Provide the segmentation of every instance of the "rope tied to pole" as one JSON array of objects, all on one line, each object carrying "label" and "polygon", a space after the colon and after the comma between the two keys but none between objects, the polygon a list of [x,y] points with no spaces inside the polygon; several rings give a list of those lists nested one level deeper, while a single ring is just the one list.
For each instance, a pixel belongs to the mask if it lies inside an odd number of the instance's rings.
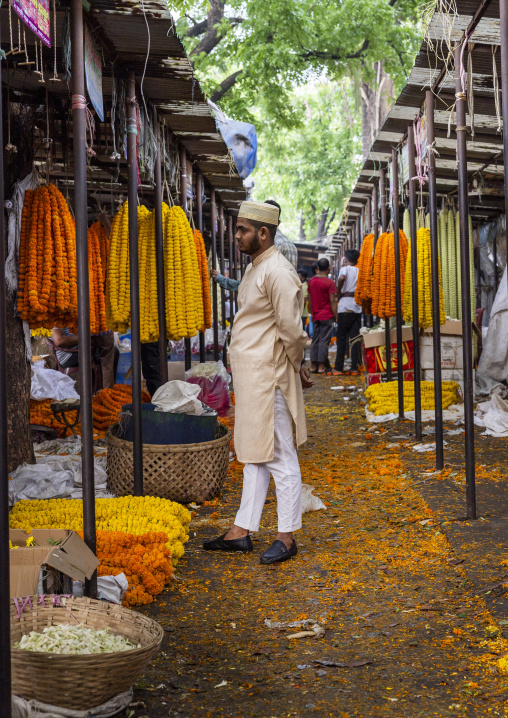
[{"label": "rope tied to pole", "polygon": [[470,117],[471,132],[471,136],[475,137],[474,118],[474,100],[473,79],[473,75],[472,52],[474,48],[474,43],[470,43],[468,47],[467,79],[467,93],[468,109]]},{"label": "rope tied to pole", "polygon": [[137,118],[127,117],[126,120],[126,124],[125,126],[127,135],[128,134],[133,134],[137,135],[138,133],[137,122]]},{"label": "rope tied to pole", "polygon": [[[95,131],[95,121],[93,115],[88,106],[86,99],[83,95],[73,94],[71,98],[71,106],[72,110],[82,110],[85,112],[86,128],[85,137],[86,149],[86,153],[88,157],[92,157],[96,155],[96,153],[93,149],[93,138]],[[90,136],[90,145],[86,137],[88,132]]]},{"label": "rope tied to pole", "polygon": [[500,97],[499,78],[497,70],[496,58],[497,46],[493,45],[491,48],[492,54],[493,83],[494,94],[496,114],[497,124],[498,122],[497,131],[499,133],[501,133],[502,127],[502,120],[500,102]]}]

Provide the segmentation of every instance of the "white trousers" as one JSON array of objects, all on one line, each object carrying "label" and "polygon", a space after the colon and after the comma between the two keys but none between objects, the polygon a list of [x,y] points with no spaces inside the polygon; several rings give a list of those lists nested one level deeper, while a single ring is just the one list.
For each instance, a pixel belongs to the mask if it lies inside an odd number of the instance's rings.
[{"label": "white trousers", "polygon": [[274,404],[274,459],[264,463],[244,465],[243,490],[241,504],[235,520],[235,525],[253,532],[258,531],[270,481],[270,474],[274,477],[277,499],[278,523],[278,531],[282,533],[292,532],[301,528],[302,524],[301,499],[301,473],[296,449],[293,440],[293,422],[287,403],[280,389],[276,389]]}]

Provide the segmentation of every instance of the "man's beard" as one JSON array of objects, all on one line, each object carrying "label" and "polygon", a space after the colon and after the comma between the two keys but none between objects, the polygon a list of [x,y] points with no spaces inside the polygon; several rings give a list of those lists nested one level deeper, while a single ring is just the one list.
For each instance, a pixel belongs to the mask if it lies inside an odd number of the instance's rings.
[{"label": "man's beard", "polygon": [[251,255],[257,252],[261,247],[260,241],[259,238],[259,230],[257,230],[255,236],[247,249],[240,250],[243,254]]}]

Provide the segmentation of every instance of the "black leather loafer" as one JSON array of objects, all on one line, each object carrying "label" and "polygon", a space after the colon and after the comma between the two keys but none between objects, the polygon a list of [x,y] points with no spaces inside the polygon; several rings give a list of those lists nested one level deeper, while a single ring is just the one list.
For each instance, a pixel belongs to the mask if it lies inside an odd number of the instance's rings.
[{"label": "black leather loafer", "polygon": [[203,543],[203,549],[210,551],[242,552],[248,552],[253,550],[253,544],[250,535],[237,539],[226,540],[224,537],[226,536],[227,532],[219,537]]},{"label": "black leather loafer", "polygon": [[297,555],[298,551],[296,542],[294,539],[292,545],[289,550],[281,540],[275,540],[271,547],[264,552],[260,557],[260,563],[266,565],[283,562]]}]

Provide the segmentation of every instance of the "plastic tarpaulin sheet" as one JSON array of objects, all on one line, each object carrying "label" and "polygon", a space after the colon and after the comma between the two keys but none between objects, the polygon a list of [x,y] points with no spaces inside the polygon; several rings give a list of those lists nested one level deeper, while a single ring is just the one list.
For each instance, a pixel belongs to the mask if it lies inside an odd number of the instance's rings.
[{"label": "plastic tarpaulin sheet", "polygon": [[477,375],[499,382],[504,382],[508,376],[508,288],[507,269],[505,268],[491,311],[490,321],[487,334],[478,367]]}]

